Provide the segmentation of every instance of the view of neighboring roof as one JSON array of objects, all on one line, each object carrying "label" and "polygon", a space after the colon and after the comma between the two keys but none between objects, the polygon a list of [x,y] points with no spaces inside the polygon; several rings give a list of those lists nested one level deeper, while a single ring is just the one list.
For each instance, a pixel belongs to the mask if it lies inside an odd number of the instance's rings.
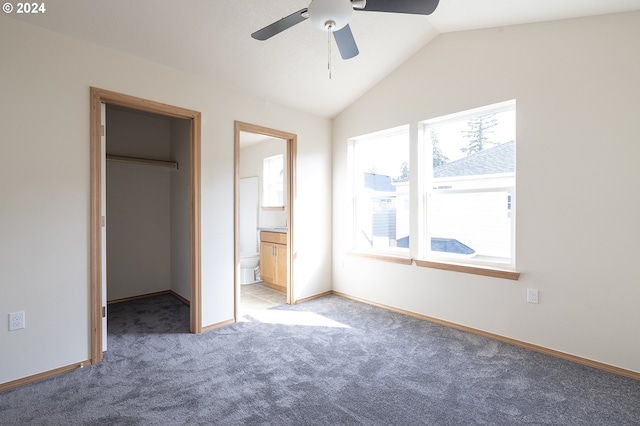
[{"label": "view of neighboring roof", "polygon": [[389,176],[375,173],[365,172],[364,175],[364,184],[365,188],[373,189],[373,190],[378,191],[393,192],[397,190],[393,184],[392,186],[392,180]]},{"label": "view of neighboring roof", "polygon": [[509,141],[493,147],[485,149],[479,152],[439,166],[434,168],[434,178],[438,178],[462,176],[468,176],[515,172],[515,141]]}]

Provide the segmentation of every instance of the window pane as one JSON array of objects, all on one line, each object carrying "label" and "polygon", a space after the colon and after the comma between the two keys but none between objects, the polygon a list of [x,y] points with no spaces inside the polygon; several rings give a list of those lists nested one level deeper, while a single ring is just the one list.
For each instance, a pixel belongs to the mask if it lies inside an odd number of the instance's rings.
[{"label": "window pane", "polygon": [[264,158],[263,163],[263,206],[269,207],[280,206],[284,206],[284,157],[282,153],[271,157]]},{"label": "window pane", "polygon": [[353,147],[354,204],[354,225],[355,229],[354,244],[357,250],[367,250],[409,252],[409,135],[406,128],[402,131],[354,140]]},{"label": "window pane", "polygon": [[515,187],[515,101],[498,105],[427,122],[425,128],[425,141],[429,147],[427,165],[430,170],[427,174],[426,230],[428,240],[427,257],[457,260],[470,259],[493,263],[513,264],[512,212]]},{"label": "window pane", "polygon": [[431,195],[428,202],[429,210],[428,225],[431,237],[431,250],[439,255],[446,254],[452,257],[480,257],[488,261],[507,262],[511,255],[511,218],[509,212],[509,193],[506,189],[502,191],[450,193],[445,192],[441,193],[436,192]]}]

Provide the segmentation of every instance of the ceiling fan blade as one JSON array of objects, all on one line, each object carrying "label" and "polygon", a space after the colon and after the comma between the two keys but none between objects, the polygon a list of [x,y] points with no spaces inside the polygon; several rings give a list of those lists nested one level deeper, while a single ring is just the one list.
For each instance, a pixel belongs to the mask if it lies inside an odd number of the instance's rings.
[{"label": "ceiling fan blade", "polygon": [[354,57],[358,55],[359,51],[352,33],[348,24],[340,30],[333,32],[334,37],[342,58],[345,59],[349,59]]},{"label": "ceiling fan blade", "polygon": [[251,36],[255,39],[264,41],[285,30],[307,19],[308,17],[307,13],[307,8],[304,8],[269,25],[251,34]]},{"label": "ceiling fan blade", "polygon": [[438,5],[439,0],[366,0],[366,5],[363,9],[355,8],[353,10],[373,11],[397,13],[428,15],[434,12]]}]

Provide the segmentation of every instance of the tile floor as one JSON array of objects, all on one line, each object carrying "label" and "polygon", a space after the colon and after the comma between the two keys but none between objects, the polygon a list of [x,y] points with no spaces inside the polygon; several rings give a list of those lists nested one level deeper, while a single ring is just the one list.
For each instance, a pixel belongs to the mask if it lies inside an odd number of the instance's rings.
[{"label": "tile floor", "polygon": [[240,308],[240,317],[254,310],[263,310],[286,303],[286,294],[270,289],[264,286],[264,282],[257,282],[257,283],[241,285]]}]

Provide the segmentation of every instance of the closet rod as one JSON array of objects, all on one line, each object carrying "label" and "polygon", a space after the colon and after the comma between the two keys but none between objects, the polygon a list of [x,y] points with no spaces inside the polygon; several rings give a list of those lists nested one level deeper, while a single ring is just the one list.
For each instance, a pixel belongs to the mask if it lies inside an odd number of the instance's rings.
[{"label": "closet rod", "polygon": [[106,160],[111,162],[115,162],[133,164],[146,165],[163,167],[175,169],[178,169],[178,163],[174,161],[170,161],[150,159],[122,156],[106,154]]}]

